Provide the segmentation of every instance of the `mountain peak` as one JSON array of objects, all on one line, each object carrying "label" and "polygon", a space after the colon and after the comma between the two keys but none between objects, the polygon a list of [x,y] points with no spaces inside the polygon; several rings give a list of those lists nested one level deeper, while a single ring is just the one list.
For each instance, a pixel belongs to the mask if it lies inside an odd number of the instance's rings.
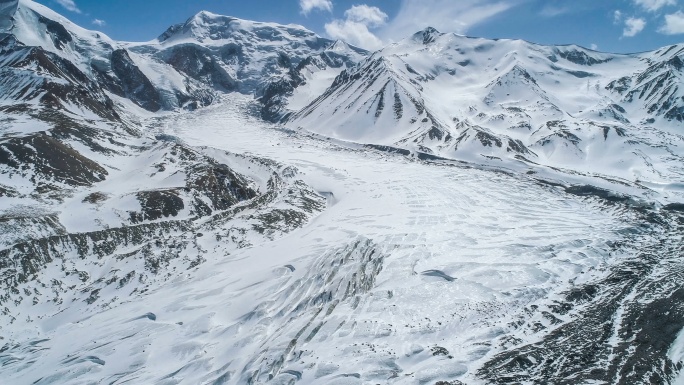
[{"label": "mountain peak", "polygon": [[428,44],[433,42],[437,37],[443,35],[436,28],[432,27],[428,27],[418,32],[413,35],[414,40],[420,41],[424,44]]},{"label": "mountain peak", "polygon": [[240,20],[233,17],[220,15],[204,10],[187,19],[184,23],[177,24],[168,28],[158,39],[161,43],[174,38],[192,38],[201,42],[205,40],[218,40],[227,38],[233,30],[232,24]]},{"label": "mountain peak", "polygon": [[186,21],[186,25],[202,26],[209,25],[223,24],[227,24],[238,19],[228,16],[216,14],[206,10],[202,10]]},{"label": "mountain peak", "polygon": [[353,52],[357,54],[364,55],[364,56],[368,54],[366,50],[353,46],[346,42],[342,40],[337,40],[329,46],[325,51],[331,52],[342,53],[346,53]]},{"label": "mountain peak", "polygon": [[318,35],[302,26],[293,24],[285,25],[273,23],[245,20],[230,16],[221,15],[206,11],[201,11],[182,23],[171,26],[158,38],[159,42],[193,40],[205,44],[212,42],[234,39],[238,36],[250,35],[255,38],[266,41],[273,41],[297,39],[319,39]]},{"label": "mountain peak", "polygon": [[327,49],[330,51],[345,51],[350,49],[350,46],[345,41],[341,40],[337,40]]},{"label": "mountain peak", "polygon": [[201,10],[190,19],[201,18],[213,18],[224,17],[224,16],[205,10]]}]

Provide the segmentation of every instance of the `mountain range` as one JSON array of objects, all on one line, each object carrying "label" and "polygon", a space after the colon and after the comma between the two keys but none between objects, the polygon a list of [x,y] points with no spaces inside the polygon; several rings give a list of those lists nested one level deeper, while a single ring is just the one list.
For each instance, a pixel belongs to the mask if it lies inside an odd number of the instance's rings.
[{"label": "mountain range", "polygon": [[80,27],[46,7],[28,0],[0,0],[0,384],[142,383],[169,384],[678,384],[684,360],[684,260],[684,43],[637,54],[604,53],[577,46],[546,46],[519,40],[490,40],[425,29],[374,52],[321,37],[301,26],[249,21],[202,11],[147,42],[122,42]]}]

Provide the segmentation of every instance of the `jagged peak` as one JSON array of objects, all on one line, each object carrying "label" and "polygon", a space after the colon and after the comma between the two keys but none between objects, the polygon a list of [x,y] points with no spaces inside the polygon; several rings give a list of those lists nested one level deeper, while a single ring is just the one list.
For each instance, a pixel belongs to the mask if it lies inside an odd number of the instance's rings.
[{"label": "jagged peak", "polygon": [[338,52],[350,50],[350,45],[344,41],[342,40],[337,40],[333,42],[334,43],[327,48],[328,51],[333,51]]},{"label": "jagged peak", "polygon": [[358,47],[352,45],[342,40],[336,40],[330,45],[326,49],[326,51],[341,54],[351,53],[352,52],[358,55],[362,55],[364,56],[368,54],[368,51]]},{"label": "jagged peak", "polygon": [[428,44],[434,42],[435,39],[443,34],[433,27],[428,27],[418,32],[413,35],[413,39],[421,42],[424,44]]},{"label": "jagged peak", "polygon": [[516,63],[509,71],[506,71],[504,75],[500,76],[497,81],[502,79],[511,80],[520,80],[524,82],[532,83],[536,85],[537,84],[536,80],[520,63]]},{"label": "jagged peak", "polygon": [[555,54],[575,64],[590,66],[607,62],[613,59],[613,55],[609,55],[603,54],[597,51],[591,50],[575,45],[569,45],[565,46],[558,46],[554,47]]},{"label": "jagged peak", "polygon": [[428,26],[430,27],[426,27],[424,30],[420,31],[425,34],[442,34],[436,28],[432,27]]}]

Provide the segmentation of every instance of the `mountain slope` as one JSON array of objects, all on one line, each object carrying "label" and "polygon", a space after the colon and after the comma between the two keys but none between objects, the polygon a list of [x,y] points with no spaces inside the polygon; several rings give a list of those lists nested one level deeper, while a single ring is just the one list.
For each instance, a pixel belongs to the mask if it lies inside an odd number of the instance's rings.
[{"label": "mountain slope", "polygon": [[644,177],[655,180],[681,177],[681,173],[673,170],[661,172],[683,145],[678,114],[684,104],[680,89],[682,48],[674,46],[656,52],[634,55],[618,55],[595,52],[576,46],[541,46],[521,41],[476,39],[427,29],[375,53],[356,67],[343,72],[320,97],[290,117],[287,125],[340,139],[364,143],[388,145],[450,158],[481,162],[490,159],[515,159],[585,172],[597,172],[632,180]]},{"label": "mountain slope", "polygon": [[[206,251],[195,241],[207,232],[217,241],[225,237],[222,252],[270,241],[304,225],[325,208],[325,199],[298,178],[296,169],[264,159],[192,147],[172,136],[146,133],[139,121],[162,109],[213,102],[217,91],[209,85],[184,77],[163,62],[150,63],[100,33],[84,30],[43,6],[24,0],[2,3],[2,34],[0,38],[0,198],[0,270],[3,338],[16,338],[4,332],[13,324],[24,322],[35,307],[41,307],[39,319],[70,309],[73,302],[84,301],[90,310],[80,309],[81,313],[120,305],[128,295],[144,295],[151,284],[162,286],[169,280],[206,262]],[[111,261],[118,260],[131,268],[125,271]],[[177,84],[162,81],[173,77],[183,88],[174,88]],[[144,73],[151,70],[157,77]]]},{"label": "mountain slope", "polygon": [[266,119],[278,120],[283,113],[281,103],[282,96],[290,94],[305,81],[301,71],[310,63],[325,63],[314,68],[316,72],[330,67],[339,68],[352,63],[365,52],[342,43],[335,45],[333,41],[325,39],[298,25],[282,25],[249,21],[202,11],[183,23],[172,26],[155,41],[144,43],[128,43],[128,48],[149,62],[156,61],[166,63],[185,76],[221,92],[237,92],[256,95],[264,106],[262,113]]}]

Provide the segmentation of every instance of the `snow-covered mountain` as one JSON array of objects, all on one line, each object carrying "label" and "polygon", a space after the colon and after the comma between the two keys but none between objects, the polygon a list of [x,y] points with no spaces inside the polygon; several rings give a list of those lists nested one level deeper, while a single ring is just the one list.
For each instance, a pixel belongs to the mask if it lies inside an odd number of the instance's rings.
[{"label": "snow-covered mountain", "polygon": [[491,40],[441,33],[431,27],[373,53],[319,36],[301,26],[254,22],[202,11],[148,42],[117,42],[99,32],[83,29],[47,8],[28,0],[0,0],[0,384],[140,383],[145,384],[587,384],[679,384],[684,378],[684,296],[682,292],[684,216],[684,91],[682,87],[684,44],[633,55],[604,54],[577,46],[543,46],[516,40]]},{"label": "snow-covered mountain", "polygon": [[453,159],[480,161],[487,159],[513,159],[588,172],[603,173],[631,180],[640,179],[658,180],[682,176],[680,168],[670,168],[672,157],[681,154],[684,95],[682,88],[684,45],[677,45],[652,52],[633,55],[619,55],[596,52],[577,46],[542,46],[518,40],[489,40],[441,33],[433,29],[428,29],[376,52],[356,67],[341,74],[323,94],[291,117],[287,125],[344,140],[393,146]]},{"label": "snow-covered mountain", "polygon": [[[322,38],[300,26],[282,26],[275,24],[253,22],[201,12],[181,24],[172,26],[155,41],[144,43],[114,42],[102,33],[82,29],[45,7],[32,1],[9,1],[2,11],[7,24],[1,31],[5,57],[19,56],[25,51],[47,56],[49,61],[68,62],[72,67],[64,70],[69,76],[87,79],[96,82],[99,88],[120,97],[126,98],[148,111],[171,110],[179,108],[194,109],[214,102],[218,92],[238,92],[257,95],[266,101],[276,97],[275,93],[291,92],[294,86],[304,82],[297,66],[311,57],[334,56],[327,64],[342,69],[345,65],[354,63],[365,51]],[[19,74],[11,74],[20,78],[13,81],[6,75],[5,88],[13,90],[22,90],[26,86]],[[40,86],[35,84],[31,87],[34,95],[42,92]],[[21,68],[14,60],[2,67]],[[77,106],[89,104],[82,100]],[[21,95],[25,100],[32,95]]]}]

